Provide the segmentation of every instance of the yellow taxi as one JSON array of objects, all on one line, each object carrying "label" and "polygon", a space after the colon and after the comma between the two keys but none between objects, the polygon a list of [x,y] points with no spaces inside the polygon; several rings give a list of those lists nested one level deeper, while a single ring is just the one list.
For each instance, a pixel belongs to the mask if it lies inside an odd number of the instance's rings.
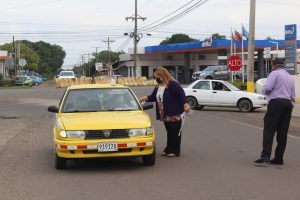
[{"label": "yellow taxi", "polygon": [[80,85],[68,87],[60,102],[59,107],[53,106],[48,106],[48,111],[56,114],[54,130],[55,165],[56,169],[66,169],[68,159],[87,158],[118,157],[142,157],[143,165],[154,165],[156,157],[155,154],[155,136],[151,121],[145,110],[153,107],[153,103],[140,104],[137,98],[130,88],[121,85],[105,84],[91,84],[87,85]]}]

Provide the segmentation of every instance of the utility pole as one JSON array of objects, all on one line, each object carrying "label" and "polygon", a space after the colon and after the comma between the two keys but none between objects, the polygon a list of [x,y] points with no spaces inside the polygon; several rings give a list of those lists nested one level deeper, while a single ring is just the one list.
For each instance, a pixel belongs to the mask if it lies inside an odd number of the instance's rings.
[{"label": "utility pole", "polygon": [[13,35],[13,53],[11,54],[13,54],[14,68],[14,77],[16,80],[17,74],[17,69],[16,54],[16,49],[14,37]]},{"label": "utility pole", "polygon": [[249,27],[249,31],[248,50],[248,54],[247,73],[247,91],[250,92],[255,92],[254,83],[254,51],[255,27],[255,16],[256,0],[250,0],[250,10]]},{"label": "utility pole", "polygon": [[84,76],[84,55],[81,56],[82,60],[82,76]]},{"label": "utility pole", "polygon": [[135,0],[135,13],[133,18],[133,16],[129,17],[126,17],[127,22],[129,20],[127,19],[132,19],[132,22],[134,19],[135,24],[133,36],[134,40],[134,62],[133,75],[135,78],[138,74],[137,63],[137,46],[138,40],[137,25],[137,21],[138,19],[142,19],[143,21],[147,18],[139,16],[137,12],[137,0]]},{"label": "utility pole", "polygon": [[116,41],[114,40],[110,40],[109,36],[107,40],[102,40],[102,42],[107,43],[108,53],[108,64],[109,70],[109,74],[110,76],[112,72],[111,61],[110,48],[110,44]]},{"label": "utility pole", "polygon": [[88,66],[89,74],[89,78],[91,76],[90,69],[90,53],[88,53]]},{"label": "utility pole", "polygon": [[95,63],[99,62],[98,61],[98,56],[97,58],[98,52],[98,48],[102,48],[100,47],[93,47],[91,48],[95,48],[96,52],[95,50]]},{"label": "utility pole", "polygon": [[[20,47],[20,42],[22,41],[18,41],[18,56],[17,63],[19,63],[20,59],[20,52],[21,54]],[[22,65],[22,73],[24,76],[24,69]],[[20,67],[20,66],[19,65],[19,67]]]}]

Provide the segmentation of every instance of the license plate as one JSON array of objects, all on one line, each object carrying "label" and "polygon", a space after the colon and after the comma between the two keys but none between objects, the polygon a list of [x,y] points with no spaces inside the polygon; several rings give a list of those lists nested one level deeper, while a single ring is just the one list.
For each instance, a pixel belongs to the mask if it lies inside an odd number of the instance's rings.
[{"label": "license plate", "polygon": [[102,142],[104,143],[99,143],[98,146],[98,152],[113,152],[118,151],[118,146],[117,142]]}]

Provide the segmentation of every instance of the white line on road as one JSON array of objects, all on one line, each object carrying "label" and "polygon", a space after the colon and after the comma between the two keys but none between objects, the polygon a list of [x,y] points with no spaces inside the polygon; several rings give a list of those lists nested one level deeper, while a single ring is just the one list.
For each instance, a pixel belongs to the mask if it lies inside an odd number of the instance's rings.
[{"label": "white line on road", "polygon": [[[263,130],[263,128],[256,126],[241,122],[234,120],[227,120],[241,125],[249,126],[248,127],[256,128],[260,130]],[[300,137],[289,135],[287,136],[294,139],[300,140]]]}]

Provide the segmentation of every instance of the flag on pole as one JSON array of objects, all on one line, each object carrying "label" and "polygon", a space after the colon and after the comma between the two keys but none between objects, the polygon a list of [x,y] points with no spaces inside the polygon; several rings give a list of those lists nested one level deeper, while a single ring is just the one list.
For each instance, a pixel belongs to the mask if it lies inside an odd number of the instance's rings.
[{"label": "flag on pole", "polygon": [[249,33],[248,32],[242,24],[242,34],[245,38],[246,36],[247,41],[249,37]]},{"label": "flag on pole", "polygon": [[236,40],[242,41],[243,40],[242,37],[243,37],[239,32],[235,30],[235,36]]},{"label": "flag on pole", "polygon": [[231,38],[234,42],[235,41],[237,40],[235,35],[231,30]]}]

